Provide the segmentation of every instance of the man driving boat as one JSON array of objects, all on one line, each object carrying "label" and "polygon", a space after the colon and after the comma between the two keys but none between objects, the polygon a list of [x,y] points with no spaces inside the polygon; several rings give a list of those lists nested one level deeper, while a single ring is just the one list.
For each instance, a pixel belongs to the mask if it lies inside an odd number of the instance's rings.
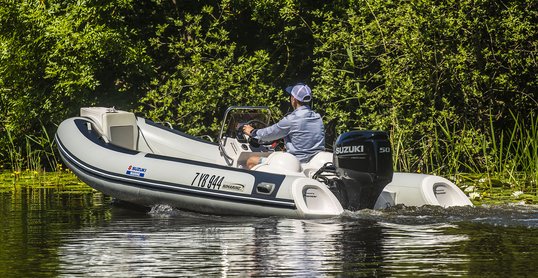
[{"label": "man driving boat", "polygon": [[[294,111],[283,118],[277,123],[266,128],[259,129],[255,129],[250,125],[246,125],[242,128],[244,133],[260,141],[269,142],[283,138],[285,145],[287,151],[296,156],[301,163],[306,163],[315,155],[319,152],[324,150],[325,142],[325,134],[323,122],[320,115],[312,110],[309,104],[312,99],[312,90],[305,84],[299,83],[285,89],[290,95],[290,101]],[[264,162],[265,158],[258,156],[252,156],[247,161],[247,168],[250,169],[256,165]]]}]

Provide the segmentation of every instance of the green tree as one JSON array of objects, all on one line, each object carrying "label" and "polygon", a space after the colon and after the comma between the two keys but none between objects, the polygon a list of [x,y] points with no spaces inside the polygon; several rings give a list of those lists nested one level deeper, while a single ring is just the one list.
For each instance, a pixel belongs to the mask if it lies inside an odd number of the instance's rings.
[{"label": "green tree", "polygon": [[[468,164],[481,165],[492,159],[491,148],[505,130],[527,121],[528,115],[536,115],[537,97],[538,2],[530,0],[498,1],[451,0],[391,1],[369,0],[309,1],[302,0],[140,1],[124,0],[102,1],[0,1],[0,154],[24,145],[28,138],[40,138],[43,124],[50,135],[62,119],[76,115],[81,106],[112,106],[137,112],[157,121],[168,121],[193,135],[216,134],[223,111],[230,105],[270,105],[279,117],[287,109],[280,109],[287,96],[281,88],[301,80],[311,85],[315,95],[314,108],[323,114],[325,122],[336,121],[338,133],[356,128],[386,130],[390,132],[397,155],[397,169],[410,171],[440,168],[447,164],[447,155],[455,148],[465,152],[453,168]],[[2,164],[9,163],[6,155],[2,155]]]},{"label": "green tree", "polygon": [[534,96],[537,88],[536,63],[537,30],[534,23],[537,19],[537,4],[533,1],[513,1],[506,3],[495,1],[377,1],[358,0],[340,2],[341,6],[337,9],[329,8],[316,11],[319,23],[313,26],[316,42],[313,78],[324,105],[321,110],[326,112],[326,117],[339,119],[341,130],[352,128],[391,130],[394,139],[412,153],[413,166],[405,166],[406,170],[419,169],[426,155],[434,148],[440,119],[447,121],[450,126],[461,128],[470,122],[478,129],[466,135],[472,137],[488,129],[490,113],[495,113],[495,128],[500,129],[507,123],[513,124],[509,110],[527,114],[536,109],[537,103]]},{"label": "green tree", "polygon": [[137,21],[129,17],[142,17],[146,10],[136,6],[136,1],[115,1],[103,3],[97,0],[71,3],[62,1],[2,1],[0,8],[0,87],[2,96],[0,108],[3,113],[0,129],[3,133],[9,131],[17,144],[21,145],[25,137],[41,132],[42,122],[48,127],[48,132],[53,133],[55,124],[67,117],[76,115],[80,106],[103,105],[118,105],[126,108],[133,107],[144,90],[148,88],[148,78],[155,73],[151,57],[147,55],[146,46],[140,36],[144,30],[132,25]]}]

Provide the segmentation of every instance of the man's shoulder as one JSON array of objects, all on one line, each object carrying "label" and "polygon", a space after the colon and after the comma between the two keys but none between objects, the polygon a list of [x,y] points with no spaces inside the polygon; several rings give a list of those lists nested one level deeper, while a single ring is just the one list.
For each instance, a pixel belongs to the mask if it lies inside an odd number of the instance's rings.
[{"label": "man's shoulder", "polygon": [[308,106],[302,106],[297,109],[283,117],[282,120],[285,121],[296,121],[300,120],[304,118],[312,118],[313,115],[321,119],[321,118],[320,114],[314,111]]},{"label": "man's shoulder", "polygon": [[321,118],[321,115],[312,109],[308,106],[304,106],[305,108],[298,111],[300,116],[315,117]]}]

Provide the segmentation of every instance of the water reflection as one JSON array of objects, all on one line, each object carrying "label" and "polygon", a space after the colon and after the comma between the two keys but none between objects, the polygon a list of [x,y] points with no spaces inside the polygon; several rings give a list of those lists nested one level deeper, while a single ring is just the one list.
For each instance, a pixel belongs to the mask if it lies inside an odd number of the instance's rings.
[{"label": "water reflection", "polygon": [[456,225],[448,224],[407,225],[375,221],[371,219],[349,219],[305,220],[266,218],[262,219],[221,217],[184,213],[172,210],[163,214],[143,214],[129,218],[116,211],[112,214],[122,216],[115,218],[105,227],[82,229],[66,236],[65,244],[59,250],[62,265],[61,274],[86,276],[93,273],[115,276],[151,276],[155,277],[193,275],[226,276],[266,276],[270,274],[298,277],[314,277],[341,274],[363,276],[393,276],[397,273],[415,276],[429,276],[433,273],[465,275],[467,271],[465,267],[469,262],[468,256],[455,250],[455,246],[464,246],[470,238],[463,234],[447,234],[446,229],[456,229]]},{"label": "water reflection", "polygon": [[383,256],[386,263],[386,268],[400,274],[406,273],[411,276],[430,276],[435,273],[442,273],[445,275],[465,275],[466,271],[457,267],[467,265],[469,261],[467,254],[454,252],[454,246],[459,246],[464,245],[469,241],[469,237],[465,235],[453,235],[444,233],[447,228],[457,228],[456,225],[439,224],[419,225],[404,225],[400,224],[384,223],[385,236],[383,242]]},{"label": "water reflection", "polygon": [[78,277],[95,276],[118,277],[239,276],[290,276],[294,277],[349,276],[383,277],[390,276],[486,276],[501,277],[530,276],[537,271],[534,260],[538,255],[538,208],[524,206],[512,206],[444,209],[433,207],[413,208],[397,207],[382,211],[365,210],[347,214],[339,218],[320,220],[305,220],[273,218],[227,217],[212,216],[179,211],[166,206],[157,206],[148,211],[113,204],[110,199],[92,194],[67,195],[47,190],[1,193],[0,273],[1,277]]},{"label": "water reflection", "polygon": [[63,194],[54,189],[46,188],[29,189],[22,187],[0,194],[0,277],[52,277],[57,275],[59,262],[58,257],[58,248],[62,243],[62,238],[59,233],[90,223],[96,223],[107,221],[109,211],[102,209],[102,195],[98,194],[93,195],[83,194]]},{"label": "water reflection", "polygon": [[263,276],[269,273],[294,276],[318,276],[329,271],[342,262],[341,246],[336,240],[341,236],[342,226],[329,223],[283,219],[239,219],[197,215],[176,215],[169,218],[144,217],[125,219],[113,219],[106,227],[82,229],[76,232],[65,235],[64,243],[59,250],[62,266],[60,273],[67,275],[79,275],[84,276],[92,274],[116,276],[152,276],[156,277],[189,275],[196,274],[200,275],[223,276],[243,274],[250,276]]}]

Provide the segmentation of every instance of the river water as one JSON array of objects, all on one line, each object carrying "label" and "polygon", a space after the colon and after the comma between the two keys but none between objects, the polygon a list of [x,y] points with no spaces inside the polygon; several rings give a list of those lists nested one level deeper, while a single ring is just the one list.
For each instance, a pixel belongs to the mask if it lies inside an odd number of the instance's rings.
[{"label": "river water", "polygon": [[18,189],[0,194],[0,277],[175,277],[190,276],[213,277],[268,277],[272,276],[295,277],[385,277],[454,276],[477,277],[538,277],[538,207],[515,205],[450,208],[427,207],[417,208],[395,207],[386,210],[350,212],[338,218],[315,220],[215,216],[179,211],[167,206],[155,206],[149,210],[118,203],[100,194],[79,194],[49,189]]}]

